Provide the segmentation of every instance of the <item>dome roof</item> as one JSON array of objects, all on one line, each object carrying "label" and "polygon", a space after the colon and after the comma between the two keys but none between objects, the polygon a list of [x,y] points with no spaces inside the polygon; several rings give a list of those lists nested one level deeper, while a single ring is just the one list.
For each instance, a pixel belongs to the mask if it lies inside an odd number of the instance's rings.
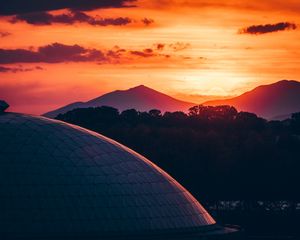
[{"label": "dome roof", "polygon": [[42,117],[12,113],[0,113],[0,236],[2,240],[5,236],[22,237],[32,239],[46,237],[85,237],[127,235],[198,231],[215,225],[215,221],[192,195],[170,176],[147,159],[128,148],[112,140],[94,132],[73,125]]}]

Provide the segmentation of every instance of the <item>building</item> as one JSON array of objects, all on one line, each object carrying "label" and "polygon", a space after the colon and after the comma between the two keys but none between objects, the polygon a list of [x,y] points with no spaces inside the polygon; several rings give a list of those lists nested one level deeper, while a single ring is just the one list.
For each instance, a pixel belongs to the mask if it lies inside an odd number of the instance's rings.
[{"label": "building", "polygon": [[5,112],[7,106],[2,102],[0,108],[0,239],[7,239],[50,240],[63,239],[77,240],[98,239],[200,239],[204,236],[217,236],[235,231],[220,227],[209,214],[193,196],[169,175],[142,156],[120,144],[97,133],[59,121],[41,117],[22,114]]}]

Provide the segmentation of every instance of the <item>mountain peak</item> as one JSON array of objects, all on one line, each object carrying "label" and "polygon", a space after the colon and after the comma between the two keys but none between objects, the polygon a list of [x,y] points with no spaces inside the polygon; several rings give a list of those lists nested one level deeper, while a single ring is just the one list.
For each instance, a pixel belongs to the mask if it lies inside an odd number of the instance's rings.
[{"label": "mountain peak", "polygon": [[279,85],[299,85],[300,83],[299,81],[293,80],[283,80],[279,81],[273,84],[276,85],[276,84]]},{"label": "mountain peak", "polygon": [[291,85],[295,85],[295,84],[299,85],[300,83],[299,81],[293,80],[284,79],[270,84],[268,85],[260,85],[263,86],[277,86],[288,85],[286,86]]},{"label": "mountain peak", "polygon": [[246,111],[255,113],[260,116],[271,120],[275,116],[284,116],[291,113],[300,111],[300,105],[299,107],[300,97],[300,82],[293,80],[282,80],[268,85],[262,85],[255,88],[254,89],[234,98],[223,100],[210,101],[203,104],[206,105],[230,105],[236,107],[240,111]]},{"label": "mountain peak", "polygon": [[285,79],[281,80],[275,83],[275,84],[278,83],[299,83],[299,81],[293,80],[292,80]]},{"label": "mountain peak", "polygon": [[127,89],[129,90],[125,90],[125,91],[129,91],[136,90],[134,91],[138,90],[136,91],[145,90],[150,90],[154,91],[154,90],[144,85],[139,85],[134,87]]},{"label": "mountain peak", "polygon": [[76,108],[86,108],[91,107],[110,106],[116,108],[121,111],[134,108],[139,111],[148,111],[152,109],[158,109],[163,112],[168,111],[187,111],[191,107],[195,105],[195,103],[185,102],[174,98],[158,91],[150,88],[144,85],[138,85],[138,86],[124,90],[118,90],[110,92],[86,102],[78,104],[70,104],[61,108],[55,110],[44,114],[44,116],[55,118],[58,114],[67,112]]},{"label": "mountain peak", "polygon": [[150,88],[142,84],[134,87],[132,88]]}]

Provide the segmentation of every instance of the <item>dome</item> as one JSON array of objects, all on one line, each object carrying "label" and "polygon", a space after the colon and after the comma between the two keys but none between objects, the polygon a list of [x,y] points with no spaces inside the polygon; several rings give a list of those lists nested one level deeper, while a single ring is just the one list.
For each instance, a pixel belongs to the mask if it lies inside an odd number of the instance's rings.
[{"label": "dome", "polygon": [[163,234],[206,232],[216,228],[215,221],[194,197],[183,187],[165,172],[145,158],[132,150],[108,138],[94,132],[63,122],[42,117],[13,113],[4,113],[0,114],[0,183],[0,235],[1,239],[8,237],[30,239],[41,239],[45,237],[53,239],[74,239],[73,237],[85,239],[98,237],[107,238],[119,236],[138,236]]}]

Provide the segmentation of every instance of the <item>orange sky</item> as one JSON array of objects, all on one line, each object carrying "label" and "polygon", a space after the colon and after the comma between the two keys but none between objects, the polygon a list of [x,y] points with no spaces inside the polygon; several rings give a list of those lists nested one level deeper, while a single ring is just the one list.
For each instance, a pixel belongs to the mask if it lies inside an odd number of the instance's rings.
[{"label": "orange sky", "polygon": [[[43,113],[71,102],[87,100],[116,89],[125,89],[142,84],[184,100],[200,103],[211,98],[238,95],[259,85],[278,81],[282,79],[300,79],[299,73],[300,29],[297,24],[300,20],[300,7],[298,1],[292,0],[253,1],[223,0],[143,0],[133,3],[135,7],[99,9],[84,12],[95,19],[104,18],[116,19],[120,17],[131,19],[131,23],[119,26],[90,24],[86,22],[76,22],[69,24],[54,22],[50,25],[33,24],[18,20],[12,23],[13,15],[0,17],[0,98],[6,99],[12,107],[10,110],[38,114]],[[72,57],[63,59],[64,53],[59,51],[54,53],[54,60],[48,61],[48,51],[42,58],[27,56],[39,52],[39,47],[52,46],[49,51],[56,51],[52,43],[59,43],[61,47],[78,45],[86,50],[80,57],[85,60],[76,60]],[[21,53],[16,51],[9,52],[8,50],[22,49],[27,51],[24,62],[10,59],[11,55]],[[54,16],[70,12],[63,9],[47,12]],[[94,57],[93,50],[101,51],[106,57]],[[271,26],[255,27],[255,35],[247,27],[267,24]],[[141,21],[145,18],[154,20],[148,26]],[[276,23],[289,23],[278,31]],[[247,32],[241,34],[241,29]]]}]

